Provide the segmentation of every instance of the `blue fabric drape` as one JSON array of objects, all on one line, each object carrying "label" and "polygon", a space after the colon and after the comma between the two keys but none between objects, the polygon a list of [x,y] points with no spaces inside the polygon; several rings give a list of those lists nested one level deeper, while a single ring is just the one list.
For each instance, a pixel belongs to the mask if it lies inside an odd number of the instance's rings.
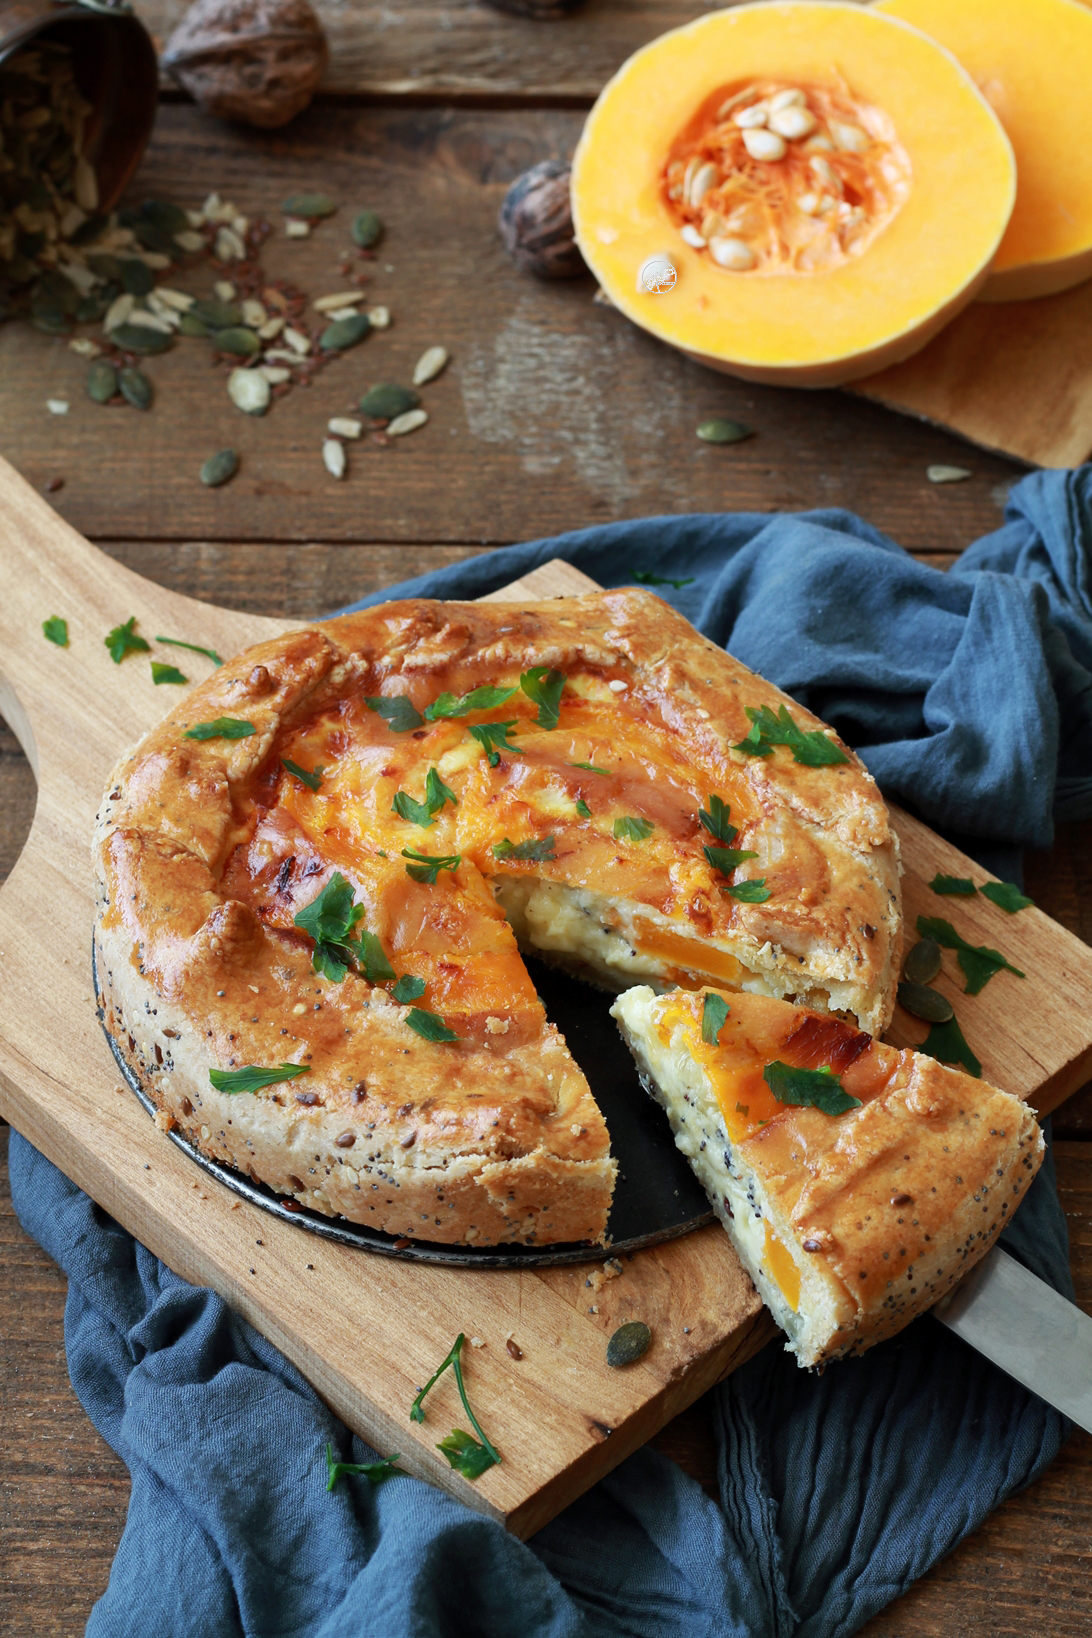
[{"label": "blue fabric drape", "polygon": [[[713,1392],[720,1495],[716,1501],[656,1451],[641,1450],[526,1544],[408,1476],[372,1488],[359,1478],[326,1493],[323,1448],[329,1439],[344,1459],[371,1460],[288,1362],[213,1295],[174,1276],[16,1134],[11,1139],[12,1192],[21,1222],[69,1275],[66,1338],[72,1382],[90,1416],[133,1474],[132,1502],[111,1578],[87,1628],[97,1638],[164,1632],[175,1638],[446,1638],[457,1633],[517,1638],[840,1638],[853,1632],[1054,1459],[1065,1430],[1063,1420],[926,1317],[864,1357],[810,1377],[773,1344]],[[635,571],[690,580],[661,593],[709,635],[825,717],[859,750],[885,790],[1012,874],[1020,848],[1049,846],[1055,821],[1092,815],[1092,472],[1034,474],[1013,489],[1003,525],[940,575],[849,514],[666,517],[599,528],[499,551],[395,588],[393,593],[475,598],[554,556],[564,556],[608,587],[630,583]],[[1066,1233],[1049,1160],[1003,1240],[1029,1267],[1070,1296]]]}]

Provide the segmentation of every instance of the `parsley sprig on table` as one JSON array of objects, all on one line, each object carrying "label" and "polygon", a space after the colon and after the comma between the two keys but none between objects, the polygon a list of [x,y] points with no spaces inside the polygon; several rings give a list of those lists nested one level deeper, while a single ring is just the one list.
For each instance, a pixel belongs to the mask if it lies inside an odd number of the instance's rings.
[{"label": "parsley sprig on table", "polygon": [[404,1471],[395,1465],[400,1459],[400,1452],[374,1463],[348,1463],[335,1460],[332,1445],[327,1442],[326,1449],[327,1479],[326,1490],[331,1492],[343,1477],[360,1476],[367,1478],[372,1484],[376,1485]]},{"label": "parsley sprig on table", "polygon": [[186,685],[189,679],[182,673],[180,669],[170,664],[152,659],[151,664],[152,677],[154,685],[171,684]]},{"label": "parsley sprig on table", "polygon": [[69,641],[67,621],[60,616],[51,616],[42,622],[43,634],[46,640],[60,647],[67,647]]},{"label": "parsley sprig on table", "polygon": [[150,646],[144,638],[135,633],[136,616],[132,616],[128,621],[113,628],[105,637],[104,642],[115,664],[119,664],[130,652],[150,652]]},{"label": "parsley sprig on table", "polygon": [[491,1467],[501,1462],[501,1455],[480,1426],[468,1401],[461,1368],[460,1356],[466,1334],[460,1333],[449,1353],[423,1388],[417,1393],[409,1414],[412,1421],[423,1424],[425,1420],[424,1400],[432,1388],[449,1367],[453,1368],[460,1399],[478,1438],[477,1440],[463,1430],[455,1429],[436,1446],[443,1451],[451,1467],[468,1479],[475,1480]]},{"label": "parsley sprig on table", "polygon": [[164,645],[178,647],[199,654],[208,658],[218,667],[222,666],[224,662],[217,652],[209,648],[160,635],[156,635],[155,641]]},{"label": "parsley sprig on table", "polygon": [[861,1100],[855,1098],[845,1092],[839,1079],[828,1065],[815,1070],[795,1067],[776,1060],[763,1069],[763,1079],[778,1102],[799,1106],[814,1107],[829,1115],[839,1115],[861,1105]]},{"label": "parsley sprig on table", "polygon": [[968,1044],[954,1015],[947,1022],[932,1025],[924,1042],[914,1048],[918,1052],[928,1055],[944,1063],[961,1065],[973,1077],[980,1078],[982,1073],[981,1063]]},{"label": "parsley sprig on table", "polygon": [[769,705],[746,707],[746,714],[753,724],[750,732],[734,747],[750,755],[767,756],[775,746],[783,745],[789,748],[795,761],[808,766],[816,767],[848,763],[851,758],[822,730],[803,731],[793,720],[786,706],[781,706],[776,716]]},{"label": "parsley sprig on table", "polygon": [[967,980],[964,993],[974,995],[980,993],[993,976],[1003,969],[1023,979],[1026,975],[1014,966],[999,952],[991,947],[970,945],[946,919],[917,916],[917,930],[921,936],[931,938],[937,943],[956,952],[957,961]]},{"label": "parsley sprig on table", "polygon": [[1034,900],[1021,892],[1014,883],[994,881],[985,882],[979,890],[971,878],[955,877],[938,873],[929,884],[931,890],[939,895],[972,896],[979,892],[990,901],[1008,913],[1013,914],[1034,905]]}]

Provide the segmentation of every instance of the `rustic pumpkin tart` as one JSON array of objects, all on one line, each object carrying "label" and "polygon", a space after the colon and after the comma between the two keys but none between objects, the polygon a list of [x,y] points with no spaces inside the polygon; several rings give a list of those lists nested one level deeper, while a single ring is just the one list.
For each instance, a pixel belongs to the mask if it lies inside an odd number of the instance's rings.
[{"label": "rustic pumpkin tart", "polygon": [[519,951],[533,951],[617,992],[637,983],[751,990],[851,1016],[877,1034],[891,1017],[900,916],[896,847],[877,788],[860,761],[811,715],[710,642],[650,592],[627,590],[529,605],[396,602],[293,632],[240,654],[200,686],[116,766],[102,805],[93,846],[100,896],[95,942],[104,1021],[161,1114],[201,1149],[315,1210],[415,1238],[470,1244],[602,1240],[616,1172],[604,1121],[563,1039],[546,1017]]},{"label": "rustic pumpkin tart", "polygon": [[1044,1141],[1032,1110],[1019,1099],[920,1053],[888,1047],[841,1019],[757,995],[706,992],[659,995],[640,985],[620,996],[612,1009],[647,1088],[668,1113],[677,1145],[689,1160],[734,1246],[801,1365],[810,1366],[862,1350],[893,1334],[934,1303],[989,1249],[1020,1203],[1044,1156]]}]

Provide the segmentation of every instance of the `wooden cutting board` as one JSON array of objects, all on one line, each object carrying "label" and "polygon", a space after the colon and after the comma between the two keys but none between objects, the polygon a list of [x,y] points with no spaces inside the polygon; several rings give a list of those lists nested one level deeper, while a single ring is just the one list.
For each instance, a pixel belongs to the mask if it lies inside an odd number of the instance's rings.
[{"label": "wooden cutting board", "polygon": [[[139,631],[213,647],[225,656],[285,629],[287,623],[231,612],[165,591],[106,558],[66,525],[10,467],[0,461],[0,705],[39,778],[37,806],[28,843],[0,895],[0,1112],[125,1227],[184,1278],[213,1288],[295,1362],[337,1414],[383,1452],[401,1451],[404,1466],[526,1537],[771,1338],[773,1328],[718,1225],[625,1259],[620,1274],[604,1280],[601,1262],[549,1270],[462,1270],[399,1263],[322,1240],[238,1200],[167,1142],[121,1083],[96,1017],[90,970],[92,895],[88,846],[94,811],[113,762],[178,696],[155,687],[144,655],[113,665],[102,641],[108,629],[135,614]],[[1029,975],[1024,982],[1002,973],[978,999],[964,998],[949,972],[940,985],[959,999],[959,1015],[988,1077],[1048,1111],[1092,1073],[1092,951],[1035,909],[1012,918],[979,898],[948,909],[972,939],[997,945]],[[409,1404],[461,1330],[485,1344],[465,1351],[471,1402],[505,1459],[473,1485],[453,1473],[434,1445],[451,1427],[466,1424],[449,1375],[432,1394],[423,1427],[408,1421]],[[924,885],[936,869],[981,878],[983,873],[916,821],[899,813],[909,924],[919,910],[945,911]],[[645,1319],[655,1339],[643,1361],[621,1372],[605,1366],[605,1340],[629,1317]],[[494,596],[539,598],[593,588],[581,573],[555,561]],[[71,645],[62,651],[43,639],[42,620],[54,614],[68,619]],[[178,649],[158,651],[197,681],[209,662]],[[921,1040],[923,1027],[902,1016],[891,1038]],[[515,1361],[504,1346],[510,1333],[523,1354]]]}]

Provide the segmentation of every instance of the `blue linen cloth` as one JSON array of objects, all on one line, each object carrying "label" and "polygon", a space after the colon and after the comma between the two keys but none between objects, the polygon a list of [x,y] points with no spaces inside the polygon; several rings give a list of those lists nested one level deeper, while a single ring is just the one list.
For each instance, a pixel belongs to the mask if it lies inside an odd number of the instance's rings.
[{"label": "blue linen cloth", "polygon": [[[639,1451],[525,1545],[431,1487],[403,1475],[376,1487],[357,1477],[326,1493],[325,1443],[347,1461],[375,1457],[330,1414],[295,1368],[216,1297],[174,1276],[14,1132],[10,1152],[13,1197],[21,1222],[68,1273],[66,1340],[72,1383],[94,1423],[131,1469],[133,1498],[109,1583],[87,1626],[94,1638],[165,1632],[173,1638],[448,1638],[461,1633],[497,1638],[840,1638],[853,1632],[1054,1459],[1066,1423],[927,1316],[865,1356],[808,1376],[774,1343],[712,1393],[718,1460],[718,1500],[654,1450]],[[885,790],[945,829],[1007,851],[1010,874],[1020,848],[1050,844],[1054,820],[1092,814],[1092,471],[1033,474],[1013,489],[1003,526],[969,550],[946,576],[919,564],[854,516],[833,511],[791,516],[675,516],[604,527],[496,552],[395,588],[393,593],[474,598],[553,556],[565,556],[608,587],[630,583],[635,570],[689,580],[662,593],[708,634],[824,716],[859,750]],[[1013,1254],[1070,1297],[1066,1229],[1049,1158],[1003,1240]]]}]

